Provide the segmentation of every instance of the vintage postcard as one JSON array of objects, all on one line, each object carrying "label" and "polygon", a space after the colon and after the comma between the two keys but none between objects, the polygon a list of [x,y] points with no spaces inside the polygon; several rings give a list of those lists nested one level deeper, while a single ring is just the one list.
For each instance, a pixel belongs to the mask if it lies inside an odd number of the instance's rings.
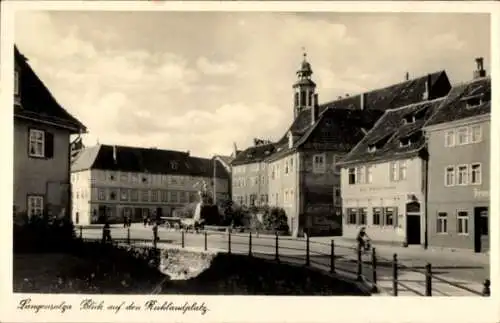
[{"label": "vintage postcard", "polygon": [[496,79],[500,67],[498,3],[430,2],[292,2],[176,2],[156,1],[56,1],[52,2],[14,1],[1,2],[1,133],[6,149],[2,165],[2,283],[1,322],[164,322],[366,322],[498,322],[498,154],[499,126],[497,113],[500,96]]}]

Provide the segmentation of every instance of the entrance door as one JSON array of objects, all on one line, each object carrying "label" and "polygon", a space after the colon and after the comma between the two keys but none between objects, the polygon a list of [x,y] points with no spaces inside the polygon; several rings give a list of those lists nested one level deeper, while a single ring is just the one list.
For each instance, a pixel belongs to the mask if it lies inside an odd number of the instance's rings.
[{"label": "entrance door", "polygon": [[406,204],[406,233],[407,241],[408,245],[420,244],[421,236],[421,228],[420,207],[420,203],[416,202],[411,202]]},{"label": "entrance door", "polygon": [[489,250],[489,216],[488,207],[474,207],[474,248],[475,252],[483,252]]},{"label": "entrance door", "polygon": [[106,206],[99,206],[98,211],[98,223],[104,224],[107,220],[107,217]]}]

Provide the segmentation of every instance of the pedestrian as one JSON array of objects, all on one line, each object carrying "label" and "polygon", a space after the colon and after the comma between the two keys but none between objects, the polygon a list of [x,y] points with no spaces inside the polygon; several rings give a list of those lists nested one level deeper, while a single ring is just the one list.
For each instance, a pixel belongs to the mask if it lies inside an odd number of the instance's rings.
[{"label": "pedestrian", "polygon": [[148,220],[147,216],[145,213],[143,216],[143,221],[144,227],[146,227]]},{"label": "pedestrian", "polygon": [[108,221],[106,221],[103,228],[102,242],[104,243],[108,242],[112,242],[112,240],[110,230],[110,225]]},{"label": "pedestrian", "polygon": [[370,246],[369,240],[370,240],[369,236],[367,235],[365,227],[361,227],[359,231],[356,239],[358,244],[358,249],[366,251],[369,250]]}]

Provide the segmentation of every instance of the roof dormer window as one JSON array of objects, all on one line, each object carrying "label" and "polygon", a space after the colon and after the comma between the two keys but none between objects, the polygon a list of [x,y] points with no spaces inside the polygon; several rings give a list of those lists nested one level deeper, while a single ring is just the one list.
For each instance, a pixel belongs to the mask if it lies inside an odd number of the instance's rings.
[{"label": "roof dormer window", "polygon": [[367,150],[368,150],[369,153],[374,153],[377,149],[376,145],[369,145]]},{"label": "roof dormer window", "polygon": [[400,146],[399,144],[400,148],[410,147],[408,146],[410,146],[412,142],[410,138],[401,138],[400,141]]},{"label": "roof dormer window", "polygon": [[403,118],[403,124],[407,124],[414,123],[415,121],[415,116],[413,115],[408,115]]},{"label": "roof dormer window", "polygon": [[178,167],[178,165],[176,161],[171,161],[170,164],[171,169],[176,170]]}]

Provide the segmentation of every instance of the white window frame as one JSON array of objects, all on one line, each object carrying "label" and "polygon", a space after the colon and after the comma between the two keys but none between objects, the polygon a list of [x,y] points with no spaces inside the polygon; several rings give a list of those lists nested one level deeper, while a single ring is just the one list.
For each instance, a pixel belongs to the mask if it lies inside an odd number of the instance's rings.
[{"label": "white window frame", "polygon": [[[439,234],[448,234],[448,214],[445,212],[439,212],[437,213],[436,222],[436,233]],[[444,227],[444,231],[443,229]]]},{"label": "white window frame", "polygon": [[[348,179],[347,181],[349,185],[353,185],[357,183],[357,172],[355,167],[351,167],[347,169],[347,173]],[[354,175],[354,180],[351,184],[350,177],[352,175]]]},{"label": "white window frame", "polygon": [[324,154],[317,154],[313,155],[313,172],[316,173],[324,173],[326,170],[326,154],[322,153]]},{"label": "white window frame", "polygon": [[[469,234],[469,212],[466,210],[459,209],[456,213],[457,225],[457,234],[459,235],[468,236]],[[467,225],[467,232],[459,232],[459,226],[460,222],[461,222],[465,222]],[[466,213],[466,216],[462,215],[459,214],[462,213]],[[464,227],[463,223],[462,224],[462,228],[464,228]]]},{"label": "white window frame", "polygon": [[[34,215],[40,214],[38,215],[43,216],[44,208],[44,196],[42,195],[28,195],[27,198],[27,207],[28,215],[30,218]],[[34,204],[34,206],[31,205]],[[38,211],[39,213],[36,212]]]},{"label": "white window frame", "polygon": [[363,166],[359,166],[361,167],[356,167],[356,184],[364,184],[366,179],[365,175],[365,167]]},{"label": "white window frame", "polygon": [[[460,145],[466,145],[470,143],[470,128],[468,127],[461,127],[457,129],[456,145],[462,146]],[[460,142],[460,132],[464,130],[466,131],[465,136],[465,142]]]},{"label": "white window frame", "polygon": [[117,180],[116,176],[117,177],[115,172],[108,172],[108,177],[110,181],[115,181]]},{"label": "white window frame", "polygon": [[[455,130],[449,130],[445,132],[445,147],[454,147],[456,143],[456,135]],[[450,139],[452,140],[447,140]]]},{"label": "white window frame", "polygon": [[289,166],[288,161],[286,158],[284,161],[284,171],[285,175],[288,175],[289,173]]},{"label": "white window frame", "polygon": [[[482,141],[482,125],[474,125],[470,127],[470,142],[473,143],[478,143]],[[474,135],[474,130],[477,129],[478,129],[478,136],[475,140]]]},{"label": "white window frame", "polygon": [[[29,156],[34,157],[44,158],[45,156],[45,131],[37,129],[29,129]],[[41,135],[41,139],[36,139],[37,135]],[[39,144],[41,144],[41,151],[38,151]],[[34,153],[31,152],[33,147],[34,149]]]},{"label": "white window frame", "polygon": [[[455,182],[457,186],[465,186],[469,184],[469,165],[465,164],[461,164],[456,167],[456,178]],[[460,183],[459,181],[460,177],[460,168],[462,168],[465,167],[465,182]]]},{"label": "white window frame", "polygon": [[[469,175],[469,181],[471,185],[481,185],[482,183],[482,164],[478,162],[479,163],[473,163],[469,166],[469,170],[470,174]],[[479,177],[478,175],[479,181],[475,182],[472,181],[473,177],[472,175],[474,170],[473,169],[474,166],[479,166],[478,169]]]},{"label": "white window frame", "polygon": [[373,165],[368,165],[370,166],[366,166],[366,183],[368,184],[372,184],[373,182]]},{"label": "white window frame", "polygon": [[393,161],[389,163],[390,173],[390,180],[391,182],[395,182],[399,181],[399,163],[395,161]]},{"label": "white window frame", "polygon": [[106,200],[106,193],[104,189],[98,189],[98,200],[102,201]]},{"label": "white window frame", "polygon": [[[450,187],[455,186],[457,173],[456,167],[453,165],[449,165],[445,167],[444,176],[444,186],[446,187]],[[451,169],[452,180],[451,183],[448,183],[448,169]]]},{"label": "white window frame", "polygon": [[129,199],[129,193],[128,189],[124,188],[121,188],[120,191],[120,201],[128,201]]},{"label": "white window frame", "polygon": [[[401,181],[406,180],[407,178],[408,168],[408,164],[407,160],[400,160],[398,163],[398,180]],[[404,173],[402,173],[402,170],[404,170]],[[405,167],[402,167],[403,166]],[[405,176],[402,176],[403,175]]]}]

